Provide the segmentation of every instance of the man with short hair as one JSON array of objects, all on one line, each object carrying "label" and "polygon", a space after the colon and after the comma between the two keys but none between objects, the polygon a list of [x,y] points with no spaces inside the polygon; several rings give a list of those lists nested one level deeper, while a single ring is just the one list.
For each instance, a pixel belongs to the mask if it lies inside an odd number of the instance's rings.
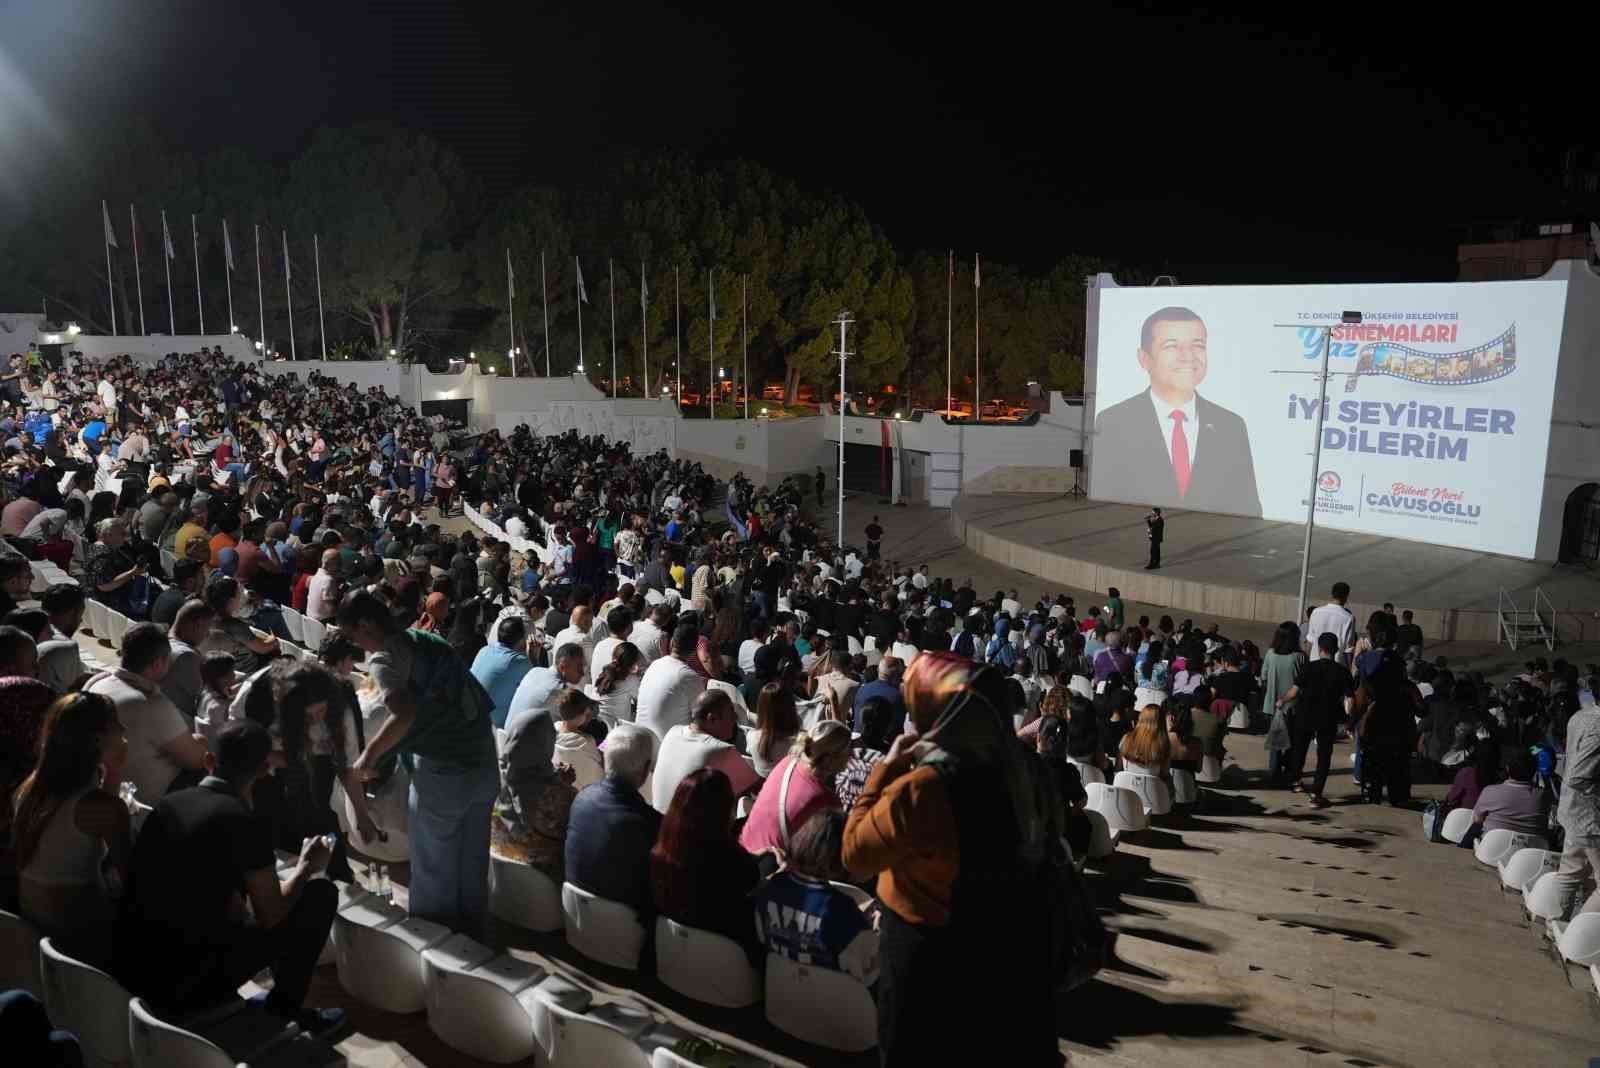
[{"label": "man with short hair", "polygon": [[[165,1012],[196,1011],[228,1000],[242,983],[269,965],[273,973],[272,991],[255,998],[267,1011],[297,1024],[301,1031],[325,1040],[344,1024],[343,1009],[305,1009],[304,1002],[318,958],[326,943],[339,900],[334,882],[312,878],[326,867],[331,852],[322,837],[305,839],[296,866],[280,880],[271,835],[253,811],[255,785],[271,774],[272,739],[265,728],[251,720],[230,721],[218,734],[216,754],[204,753],[205,776],[198,785],[159,798],[146,818],[131,857],[118,925],[115,973],[126,989]],[[242,922],[248,900],[255,922]]]},{"label": "man with short hair", "polygon": [[1355,623],[1353,614],[1345,607],[1350,594],[1350,587],[1346,582],[1340,581],[1333,584],[1329,603],[1317,608],[1311,613],[1303,639],[1308,647],[1315,648],[1319,636],[1324,633],[1331,633],[1335,636],[1338,652],[1336,659],[1339,664],[1349,667],[1349,654],[1353,651],[1355,640]]},{"label": "man with short hair", "polygon": [[1292,685],[1275,703],[1275,710],[1290,708],[1291,753],[1287,773],[1292,789],[1299,789],[1311,740],[1317,741],[1317,763],[1310,799],[1313,806],[1324,807],[1329,804],[1324,794],[1336,732],[1346,716],[1354,686],[1351,673],[1336,662],[1337,638],[1325,631],[1316,640],[1317,659],[1302,662],[1297,669]]},{"label": "man with short hair", "polygon": [[652,786],[652,802],[657,811],[666,813],[680,782],[693,772],[706,768],[720,770],[728,777],[735,797],[742,795],[761,783],[752,765],[743,758],[733,744],[737,730],[737,711],[729,694],[722,690],[706,690],[693,700],[689,722],[673,726],[661,741]]},{"label": "man with short hair", "polygon": [[173,585],[169,586],[158,595],[152,607],[151,621],[170,628],[179,610],[184,603],[198,594],[202,568],[198,562],[180,558],[172,567]]},{"label": "man with short hair", "polygon": [[904,730],[905,708],[900,685],[905,665],[899,657],[887,654],[879,661],[877,678],[860,686],[854,697],[854,730],[859,734],[862,730],[862,711],[867,701],[878,698],[889,702],[894,713],[889,737],[893,738]]},{"label": "man with short hair", "polygon": [[81,651],[74,637],[81,625],[86,608],[86,598],[80,585],[61,583],[50,587],[41,598],[41,606],[50,619],[51,635],[38,646],[38,677],[60,694],[76,688],[85,680]]},{"label": "man with short hair", "polygon": [[123,636],[120,668],[96,676],[84,689],[110,698],[116,706],[128,740],[128,756],[123,779],[134,784],[147,805],[171,790],[195,784],[205,769],[206,744],[159,686],[170,669],[172,649],[168,636],[154,622],[133,625]]},{"label": "man with short hair", "polygon": [[144,540],[152,545],[159,543],[169,518],[178,506],[178,496],[174,493],[169,491],[151,497],[142,504],[138,513],[139,530]]},{"label": "man with short hair", "polygon": [[[1562,895],[1561,918],[1571,918],[1586,880],[1600,876],[1600,706],[1589,702],[1569,718],[1566,730],[1566,766],[1556,817],[1565,833],[1562,856],[1556,880]],[[1582,912],[1600,911],[1600,887],[1582,904]],[[1600,678],[1590,677],[1587,681],[1590,693],[1600,692]]]},{"label": "man with short hair", "polygon": [[494,706],[491,714],[496,727],[504,728],[514,697],[524,679],[534,668],[524,649],[527,637],[527,627],[523,618],[517,615],[509,615],[499,621],[494,636],[476,654],[471,669],[473,675],[489,694]]},{"label": "man with short hair", "polygon": [[1414,621],[1414,615],[1410,609],[1401,611],[1401,621],[1396,633],[1396,654],[1404,657],[1410,649],[1416,649],[1420,654],[1423,650],[1425,641],[1422,629]]},{"label": "man with short hair", "polygon": [[21,601],[27,599],[31,591],[32,573],[28,560],[20,556],[0,556],[0,618],[15,609]]},{"label": "man with short hair", "polygon": [[621,722],[608,733],[603,753],[605,777],[579,792],[569,811],[564,850],[564,872],[566,880],[595,895],[633,907],[643,917],[653,917],[655,909],[650,876],[650,854],[658,839],[662,817],[641,793],[651,774],[655,741],[647,730]]},{"label": "man with short hair", "polygon": [[592,611],[588,604],[580,604],[572,609],[567,626],[557,633],[554,640],[557,647],[569,644],[576,644],[582,649],[584,662],[583,678],[589,677],[589,665],[596,642],[591,637],[593,618]]},{"label": "man with short hair", "polygon": [[320,568],[313,576],[308,586],[307,608],[306,616],[321,623],[331,623],[339,606],[341,587],[340,571],[341,567],[341,554],[337,548],[327,548],[322,552]]},{"label": "man with short hair", "polygon": [[637,697],[636,724],[652,731],[658,739],[663,739],[673,727],[690,722],[692,705],[697,697],[706,690],[706,678],[689,665],[688,660],[696,654],[699,636],[694,626],[686,624],[680,626],[673,632],[670,653],[650,664],[642,677]]},{"label": "man with short hair", "polygon": [[844,713],[848,713],[855,708],[856,695],[861,683],[850,674],[851,657],[847,649],[839,648],[829,653],[829,670],[816,678],[816,694],[820,696],[826,692],[831,695],[834,705]]},{"label": "man with short hair", "polygon": [[182,715],[192,724],[197,714],[204,687],[201,672],[204,656],[200,649],[216,617],[215,611],[203,600],[192,598],[179,609],[168,632],[172,650],[170,667],[161,681],[162,690]]},{"label": "man with short hair", "polygon": [[190,508],[190,518],[179,528],[175,537],[172,550],[175,556],[181,559],[189,559],[191,544],[196,541],[207,542],[209,538],[208,527],[208,505],[203,501],[194,501]]},{"label": "man with short hair", "polygon": [[512,697],[507,714],[506,729],[510,731],[512,722],[524,713],[536,711],[550,712],[563,689],[581,684],[585,673],[585,661],[582,646],[569,642],[555,647],[551,665],[546,668],[533,668],[525,674]]}]

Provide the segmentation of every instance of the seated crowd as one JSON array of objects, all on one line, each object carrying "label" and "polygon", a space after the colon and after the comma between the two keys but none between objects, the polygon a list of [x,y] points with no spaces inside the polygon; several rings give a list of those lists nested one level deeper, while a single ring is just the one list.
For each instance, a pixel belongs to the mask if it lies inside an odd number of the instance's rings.
[{"label": "seated crowd", "polygon": [[[1456,777],[1490,819],[1528,819],[1526,799],[1493,783],[1501,771],[1480,743],[1561,742],[1546,702],[1577,707],[1569,673],[1516,681],[1514,699],[1490,708],[1488,688],[1398,646],[1399,628],[1376,615],[1359,643],[1320,632],[1308,659],[1295,623],[1281,625],[1270,652],[1167,617],[1126,621],[1119,591],[1080,615],[1071,597],[993,592],[881,561],[871,529],[867,558],[829,542],[806,515],[798,483],[762,491],[736,478],[723,517],[709,512],[719,487],[699,466],[578,434],[453,434],[382,394],[199,353],[141,366],[125,359],[52,373],[3,424],[7,502],[0,511],[0,797],[0,899],[166,1011],[205,1007],[269,964],[276,979],[266,1007],[321,1035],[340,1027],[341,1013],[303,1007],[310,976],[337,904],[329,881],[354,879],[347,850],[383,840],[395,791],[407,792],[410,912],[487,939],[490,856],[634,908],[649,932],[657,915],[732,938],[755,963],[770,953],[850,974],[875,990],[883,1058],[950,1057],[950,1017],[1005,1019],[1009,1062],[1055,1064],[1057,961],[1019,900],[1045,900],[1091,839],[1081,768],[1169,776],[1221,758],[1229,722],[1243,709],[1269,716],[1274,772],[1298,787],[1313,739],[1320,802],[1334,735],[1352,711],[1369,779],[1405,801],[1412,753]],[[130,617],[115,669],[93,670],[76,645],[88,598]],[[289,610],[327,627],[315,663],[287,654]],[[439,521],[461,499],[509,537],[447,532]],[[45,559],[73,574],[29,607],[31,562]],[[1525,762],[1511,761],[1509,782],[1533,788]],[[985,966],[1004,945],[1008,968]],[[274,851],[298,858],[280,874]]]}]

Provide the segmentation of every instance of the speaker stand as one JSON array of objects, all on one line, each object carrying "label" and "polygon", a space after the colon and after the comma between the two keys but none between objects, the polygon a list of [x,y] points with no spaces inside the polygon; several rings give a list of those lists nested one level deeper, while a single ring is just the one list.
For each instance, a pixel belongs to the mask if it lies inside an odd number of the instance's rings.
[{"label": "speaker stand", "polygon": [[1086,499],[1087,495],[1086,490],[1082,484],[1082,468],[1074,468],[1074,484],[1063,496],[1064,499]]}]

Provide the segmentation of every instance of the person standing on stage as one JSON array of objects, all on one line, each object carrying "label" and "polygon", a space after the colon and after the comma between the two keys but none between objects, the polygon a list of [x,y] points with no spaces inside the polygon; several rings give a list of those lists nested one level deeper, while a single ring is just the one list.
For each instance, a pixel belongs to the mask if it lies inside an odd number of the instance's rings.
[{"label": "person standing on stage", "polygon": [[1145,569],[1156,569],[1160,568],[1161,546],[1164,535],[1164,521],[1160,507],[1153,508],[1146,519],[1147,527],[1147,536],[1149,540],[1149,559]]}]

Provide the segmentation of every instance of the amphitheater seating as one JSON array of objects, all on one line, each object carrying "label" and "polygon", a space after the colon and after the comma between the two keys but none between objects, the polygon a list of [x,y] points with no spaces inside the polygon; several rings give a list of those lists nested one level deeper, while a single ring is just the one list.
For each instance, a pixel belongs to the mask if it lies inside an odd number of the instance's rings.
[{"label": "amphitheater seating", "polygon": [[1559,866],[1560,854],[1545,849],[1528,847],[1519,849],[1503,857],[1498,865],[1503,889],[1521,892],[1541,875],[1553,871]]},{"label": "amphitheater seating", "polygon": [[655,1021],[646,1013],[615,1004],[597,1006],[587,1014],[550,1000],[538,997],[535,1011],[545,1017],[540,1026],[540,1040],[545,1062],[552,1068],[585,1068],[602,1065],[612,1068],[651,1068],[651,1058],[635,1040]]},{"label": "amphitheater seating", "polygon": [[43,1000],[44,990],[40,969],[39,945],[40,936],[30,923],[16,914],[0,910],[0,990],[23,989]]},{"label": "amphitheater seating", "polygon": [[1456,808],[1447,813],[1441,829],[1441,836],[1445,841],[1458,845],[1472,825],[1472,810],[1468,808]]},{"label": "amphitheater seating", "polygon": [[561,887],[545,873],[526,864],[490,856],[490,907],[495,916],[511,925],[539,932],[552,932],[561,930],[564,924]]},{"label": "amphitheater seating", "polygon": [[77,1034],[87,1064],[101,1068],[120,1068],[131,1063],[129,1040],[129,992],[107,973],[60,952],[48,937],[39,943],[45,1006],[53,1026]]},{"label": "amphitheater seating", "polygon": [[369,897],[339,912],[334,925],[337,970],[341,985],[354,996],[385,1011],[402,1014],[420,1012],[425,1008],[425,983],[422,953],[450,938],[450,931],[441,925],[418,918],[408,918],[402,910]]},{"label": "amphitheater seating", "polygon": [[495,951],[460,933],[422,952],[428,1027],[440,1040],[460,1052],[492,1063],[512,1063],[532,1056],[536,1050],[531,1004],[533,987],[547,976],[543,969],[508,955],[496,956]]},{"label": "amphitheater seating", "polygon": [[200,1035],[157,1018],[141,998],[133,998],[128,1007],[128,1040],[133,1068],[235,1068],[236,1061],[218,1045]]},{"label": "amphitheater seating", "polygon": [[1130,833],[1145,830],[1149,825],[1149,816],[1138,793],[1128,788],[1096,783],[1086,785],[1088,797],[1087,807],[1101,813],[1111,830],[1121,833]]}]

